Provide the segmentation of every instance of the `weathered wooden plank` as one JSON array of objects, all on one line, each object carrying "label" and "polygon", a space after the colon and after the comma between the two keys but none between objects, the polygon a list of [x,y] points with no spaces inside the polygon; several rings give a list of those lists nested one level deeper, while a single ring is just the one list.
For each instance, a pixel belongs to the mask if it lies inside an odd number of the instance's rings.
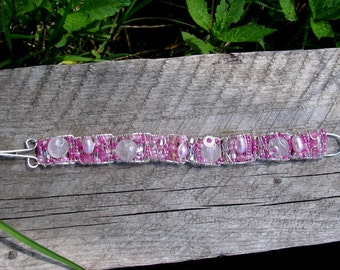
[{"label": "weathered wooden plank", "polygon": [[[260,162],[232,167],[202,168],[164,164],[84,166],[75,166],[28,170],[21,160],[0,160],[0,218],[46,246],[90,269],[162,263],[271,250],[288,247],[340,241],[340,211],[339,158],[328,158],[323,160],[280,163]],[[324,127],[331,132],[340,134],[340,49],[325,50],[245,53],[228,55],[207,55],[171,59],[137,60],[68,66],[44,66],[0,71],[0,149],[17,148],[29,137],[39,138],[61,134],[87,135],[102,133],[120,134],[133,132],[170,133],[186,134],[190,136],[221,135],[246,132],[295,131]],[[0,263],[3,269],[23,268],[46,269],[59,269],[61,265],[53,264],[0,232]],[[18,250],[16,259],[7,259],[11,249]]]}]

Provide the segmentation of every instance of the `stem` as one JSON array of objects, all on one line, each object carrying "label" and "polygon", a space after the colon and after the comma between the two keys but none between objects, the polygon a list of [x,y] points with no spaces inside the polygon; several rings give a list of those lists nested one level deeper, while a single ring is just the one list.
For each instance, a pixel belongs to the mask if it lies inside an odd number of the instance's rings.
[{"label": "stem", "polygon": [[75,263],[59,255],[45,247],[39,244],[33,240],[24,235],[10,226],[4,222],[0,220],[0,229],[1,229],[9,235],[23,243],[43,254],[72,268],[76,270],[83,270],[85,269]]}]

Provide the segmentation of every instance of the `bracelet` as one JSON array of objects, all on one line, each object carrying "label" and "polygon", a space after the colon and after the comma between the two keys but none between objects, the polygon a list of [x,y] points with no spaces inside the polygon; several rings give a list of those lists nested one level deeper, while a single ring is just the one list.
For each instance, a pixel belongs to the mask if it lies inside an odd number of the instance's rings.
[{"label": "bracelet", "polygon": [[[111,134],[100,134],[89,136],[75,137],[71,134],[36,140],[32,139],[26,140],[26,149],[0,151],[0,157],[13,157],[26,158],[28,168],[36,168],[40,165],[44,167],[54,165],[63,165],[78,164],[82,165],[107,164],[118,162],[141,163],[150,162],[166,162],[178,164],[188,163],[196,165],[216,166],[234,164],[242,164],[258,160],[263,161],[279,161],[316,159],[340,155],[340,150],[335,153],[327,153],[327,143],[328,137],[333,137],[340,146],[340,136],[332,133],[326,133],[325,128],[292,135],[288,133],[275,132],[260,135],[250,134],[243,134],[225,137],[221,138],[209,135],[202,138],[188,137],[184,135],[175,134],[163,135],[155,135],[147,133],[137,133],[115,136]],[[27,152],[35,152],[30,154]]]}]

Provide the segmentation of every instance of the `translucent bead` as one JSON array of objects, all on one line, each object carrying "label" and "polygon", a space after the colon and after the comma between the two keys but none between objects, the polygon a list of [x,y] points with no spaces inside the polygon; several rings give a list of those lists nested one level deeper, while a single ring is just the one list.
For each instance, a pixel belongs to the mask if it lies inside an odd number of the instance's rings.
[{"label": "translucent bead", "polygon": [[127,162],[132,160],[136,157],[137,153],[137,147],[136,143],[128,139],[124,139],[124,140],[119,141],[118,146],[117,144],[116,152],[120,160]]},{"label": "translucent bead", "polygon": [[209,147],[203,146],[203,148],[201,150],[201,154],[202,158],[206,161],[204,162],[212,164],[215,163],[221,156],[221,148],[220,146],[215,144],[213,147]]},{"label": "translucent bead", "polygon": [[293,148],[296,153],[301,153],[303,151],[304,147],[303,141],[302,140],[300,136],[294,135],[296,136],[293,136],[292,140],[292,144]]},{"label": "translucent bead", "polygon": [[269,149],[269,153],[272,157],[277,158],[281,158],[288,155],[289,153],[289,146],[288,141],[281,137],[275,137],[271,139],[270,138],[268,147]]},{"label": "translucent bead", "polygon": [[178,150],[178,155],[180,159],[185,159],[188,154],[188,148],[186,144],[184,143],[183,143],[179,145]]},{"label": "translucent bead", "polygon": [[89,154],[91,154],[94,150],[94,143],[91,137],[85,137],[83,140],[82,145],[84,153]]},{"label": "translucent bead", "polygon": [[47,150],[50,156],[54,158],[61,158],[66,156],[69,150],[69,145],[65,138],[59,136],[51,139],[48,144]]},{"label": "translucent bead", "polygon": [[237,137],[236,146],[236,152],[240,154],[244,153],[246,152],[247,144],[245,138],[243,136],[239,136]]}]

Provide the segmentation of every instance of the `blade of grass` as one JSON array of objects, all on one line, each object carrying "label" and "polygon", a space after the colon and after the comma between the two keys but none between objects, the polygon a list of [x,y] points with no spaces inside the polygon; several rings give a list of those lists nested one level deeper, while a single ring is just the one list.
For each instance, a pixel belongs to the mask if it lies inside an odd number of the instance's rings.
[{"label": "blade of grass", "polygon": [[45,247],[39,244],[38,243],[19,232],[6,223],[0,220],[0,229],[1,229],[9,235],[23,243],[43,254],[51,258],[72,268],[78,270],[83,270],[85,269],[75,263],[59,255]]}]

